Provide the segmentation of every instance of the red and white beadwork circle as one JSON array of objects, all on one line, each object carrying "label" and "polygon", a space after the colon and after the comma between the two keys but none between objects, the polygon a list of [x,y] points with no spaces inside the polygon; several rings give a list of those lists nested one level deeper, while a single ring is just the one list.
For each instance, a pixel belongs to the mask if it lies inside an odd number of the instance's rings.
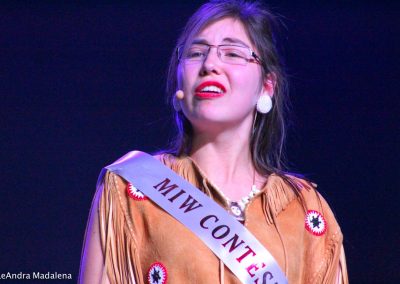
[{"label": "red and white beadwork circle", "polygon": [[145,195],[130,183],[128,183],[126,189],[129,196],[135,200],[139,201],[146,200],[147,198]]},{"label": "red and white beadwork circle", "polygon": [[159,262],[154,262],[150,267],[147,274],[148,282],[150,284],[163,284],[167,283],[167,279],[168,277],[166,268],[163,264]]},{"label": "red and white beadwork circle", "polygon": [[317,211],[313,210],[308,210],[306,215],[305,222],[305,228],[311,233],[316,236],[320,236],[324,234],[326,232],[327,224],[322,214]]}]

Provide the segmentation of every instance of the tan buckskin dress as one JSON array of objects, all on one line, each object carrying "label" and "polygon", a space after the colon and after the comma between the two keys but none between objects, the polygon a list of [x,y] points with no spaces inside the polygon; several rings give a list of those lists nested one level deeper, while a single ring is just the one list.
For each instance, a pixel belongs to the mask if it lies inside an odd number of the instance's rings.
[{"label": "tan buckskin dress", "polygon": [[[164,283],[162,280],[149,282],[148,273],[151,266],[156,263],[164,267],[167,275],[167,283],[173,284],[188,283],[241,283],[206,246],[199,238],[149,199],[135,200],[127,194],[127,182],[113,173],[107,172],[99,189],[100,198],[98,209],[103,255],[105,255],[104,269],[111,283]],[[289,185],[279,176],[271,175],[263,189],[247,205],[245,212],[245,225],[273,256],[285,274],[290,284],[301,283],[348,283],[346,264],[342,242],[343,236],[334,215],[325,200],[321,197],[310,183],[289,175],[291,180],[299,186],[306,208],[303,207]],[[212,184],[194,162],[189,157],[179,158],[165,154],[158,157],[164,164],[208,195],[222,206],[228,209],[228,203],[221,192]],[[326,222],[326,231],[320,237],[305,228],[306,210],[314,210],[321,213]],[[258,284],[265,283],[259,280]]]}]

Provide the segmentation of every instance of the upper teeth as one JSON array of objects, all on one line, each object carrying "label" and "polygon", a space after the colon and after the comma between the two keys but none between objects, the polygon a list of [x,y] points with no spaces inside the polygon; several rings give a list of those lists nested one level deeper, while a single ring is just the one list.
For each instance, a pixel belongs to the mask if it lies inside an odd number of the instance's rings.
[{"label": "upper teeth", "polygon": [[200,91],[205,92],[212,92],[223,93],[223,91],[219,88],[215,86],[207,86],[205,87]]}]

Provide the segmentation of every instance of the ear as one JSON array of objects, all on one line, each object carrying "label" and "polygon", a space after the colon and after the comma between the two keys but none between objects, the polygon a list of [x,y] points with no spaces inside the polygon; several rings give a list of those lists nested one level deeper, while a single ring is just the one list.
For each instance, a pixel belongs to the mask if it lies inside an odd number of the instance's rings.
[{"label": "ear", "polygon": [[271,98],[273,97],[276,84],[276,77],[275,73],[271,72],[266,75],[266,76],[263,83],[262,94],[266,94],[270,96]]}]

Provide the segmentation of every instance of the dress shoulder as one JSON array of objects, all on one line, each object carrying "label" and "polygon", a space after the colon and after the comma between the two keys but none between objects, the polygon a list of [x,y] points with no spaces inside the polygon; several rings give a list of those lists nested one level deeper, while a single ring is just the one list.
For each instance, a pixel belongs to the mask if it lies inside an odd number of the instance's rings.
[{"label": "dress shoulder", "polygon": [[334,213],[330,206],[324,197],[318,192],[316,184],[301,178],[293,176],[289,176],[291,180],[299,186],[302,199],[304,203],[305,213],[305,231],[308,250],[310,251],[309,260],[310,267],[314,267],[309,279],[308,283],[347,283],[348,279],[343,247],[343,235]]}]

